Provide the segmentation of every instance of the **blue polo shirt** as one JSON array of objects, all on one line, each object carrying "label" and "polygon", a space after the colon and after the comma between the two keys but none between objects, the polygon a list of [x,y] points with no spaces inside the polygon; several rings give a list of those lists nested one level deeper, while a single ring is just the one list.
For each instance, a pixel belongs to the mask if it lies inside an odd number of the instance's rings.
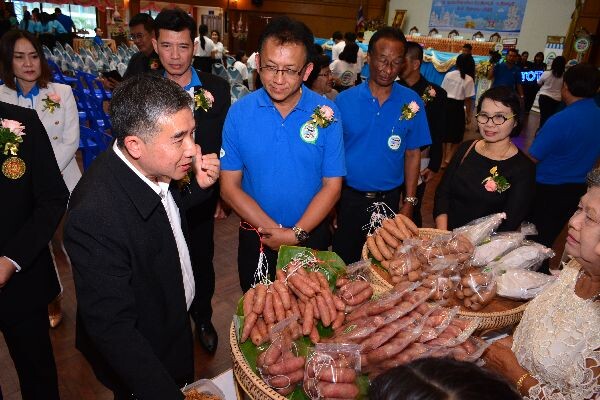
[{"label": "blue polo shirt", "polygon": [[576,101],[558,113],[549,118],[538,133],[529,149],[529,154],[539,161],[536,167],[536,182],[546,184],[584,183],[586,175],[594,166],[596,161],[600,158],[600,145],[598,139],[598,124],[600,120],[600,109],[592,97]]},{"label": "blue polo shirt", "polygon": [[521,83],[521,69],[517,65],[513,65],[512,68],[508,68],[507,63],[503,62],[504,63],[498,63],[494,68],[494,79],[492,87],[503,86],[508,86],[516,90],[516,85]]},{"label": "blue polo shirt", "polygon": [[[221,154],[221,166],[222,170],[242,171],[242,189],[276,222],[286,227],[294,226],[301,217],[314,197],[322,189],[322,178],[340,177],[346,174],[340,113],[334,103],[302,85],[302,94],[298,103],[286,118],[282,118],[266,91],[262,88],[244,97],[233,104],[227,115],[223,131],[223,142]],[[336,120],[326,128],[309,129],[306,123],[310,120],[315,108],[326,104],[333,109]]]},{"label": "blue polo shirt", "polygon": [[[346,184],[355,189],[362,191],[385,191],[393,189],[404,183],[404,154],[406,149],[414,149],[431,144],[430,134],[424,104],[418,95],[412,90],[395,83],[389,98],[380,106],[378,100],[371,94],[367,80],[360,85],[342,92],[337,96],[335,101],[341,111],[343,129],[347,171]],[[413,101],[417,102],[420,108],[414,117],[408,120],[401,119],[403,106]]]}]

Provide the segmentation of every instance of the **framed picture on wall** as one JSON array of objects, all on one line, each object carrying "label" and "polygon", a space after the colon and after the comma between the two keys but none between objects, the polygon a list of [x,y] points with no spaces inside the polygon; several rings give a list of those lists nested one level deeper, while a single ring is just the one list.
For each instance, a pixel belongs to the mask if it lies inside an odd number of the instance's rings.
[{"label": "framed picture on wall", "polygon": [[395,12],[395,16],[392,25],[392,27],[400,29],[402,29],[407,10],[396,10]]}]

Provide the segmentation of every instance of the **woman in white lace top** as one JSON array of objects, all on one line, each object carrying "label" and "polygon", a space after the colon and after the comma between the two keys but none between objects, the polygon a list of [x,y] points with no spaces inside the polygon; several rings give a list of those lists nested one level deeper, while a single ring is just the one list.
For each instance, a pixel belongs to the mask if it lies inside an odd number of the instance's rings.
[{"label": "woman in white lace top", "polygon": [[577,210],[570,220],[565,251],[574,258],[562,271],[558,279],[529,304],[513,337],[495,343],[489,348],[484,357],[487,366],[497,371],[513,382],[526,399],[572,400],[579,399],[600,399],[600,168],[588,173],[588,191],[581,199]]}]

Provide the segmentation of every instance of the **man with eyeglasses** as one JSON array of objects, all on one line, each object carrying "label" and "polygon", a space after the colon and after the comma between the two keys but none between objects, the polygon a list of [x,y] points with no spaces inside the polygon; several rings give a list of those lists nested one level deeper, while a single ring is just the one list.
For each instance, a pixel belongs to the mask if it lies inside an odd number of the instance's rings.
[{"label": "man with eyeglasses", "polygon": [[[337,209],[337,228],[333,240],[333,249],[347,264],[359,260],[367,232],[362,228],[369,225],[374,203],[384,202],[392,211],[412,217],[414,207],[418,204],[417,183],[420,172],[420,147],[432,144],[423,102],[417,93],[394,82],[404,65],[406,40],[401,30],[387,27],[376,32],[370,39],[367,56],[371,78],[361,84],[341,93],[336,97],[336,103],[340,109],[343,125],[345,152],[348,172]],[[403,184],[405,189],[402,206],[400,189]]]},{"label": "man with eyeglasses", "polygon": [[[285,17],[273,18],[259,38],[259,53],[256,59],[263,87],[239,100],[232,106],[225,123],[221,156],[222,163],[221,194],[241,218],[243,223],[239,231],[238,268],[241,288],[244,292],[267,275],[274,280],[277,252],[281,245],[299,245],[326,251],[330,241],[326,218],[339,197],[345,166],[341,125],[339,113],[334,103],[302,85],[313,69],[312,56],[314,37],[305,24]],[[328,121],[313,122],[318,110]],[[266,258],[268,268],[261,262]]]},{"label": "man with eyeglasses", "polygon": [[[182,9],[163,9],[154,20],[155,36],[151,41],[164,69],[156,72],[182,86],[194,100],[195,140],[201,147],[203,154],[220,153],[223,126],[231,101],[229,84],[221,77],[194,69],[192,65],[194,50],[194,40],[197,32],[195,20]],[[222,219],[226,217],[219,197],[218,182],[210,198],[199,205],[187,210],[186,215],[189,231],[189,247],[196,280],[196,294],[190,313],[195,322],[197,336],[203,348],[211,354],[215,354],[218,344],[218,335],[211,321],[213,311],[211,301],[215,288],[215,275],[213,263],[214,247],[214,227],[215,219]]]},{"label": "man with eyeglasses", "polygon": [[[159,57],[154,50],[152,43],[152,39],[154,35],[154,20],[149,14],[143,13],[138,13],[129,21],[130,33],[130,38],[138,48],[139,52],[133,55],[122,78],[125,79],[135,75],[144,73],[161,68]],[[102,78],[103,85],[108,89],[112,90],[120,82],[113,78],[108,76]]]},{"label": "man with eyeglasses", "polygon": [[135,75],[162,68],[160,62],[158,55],[154,50],[152,42],[154,35],[154,20],[148,13],[139,13],[132,18],[129,23],[130,31],[130,38],[140,51],[132,56],[128,64],[127,69],[123,77],[125,79]]}]

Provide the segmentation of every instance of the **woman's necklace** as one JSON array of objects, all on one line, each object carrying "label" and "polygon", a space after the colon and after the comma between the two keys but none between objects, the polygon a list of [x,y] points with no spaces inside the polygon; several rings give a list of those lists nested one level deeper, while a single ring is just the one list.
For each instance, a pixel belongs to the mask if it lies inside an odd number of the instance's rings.
[{"label": "woman's necklace", "polygon": [[[576,283],[580,281],[580,280],[585,274],[585,272],[583,268],[581,268],[577,276]],[[586,300],[588,300],[592,302],[597,301],[599,298],[600,300],[600,292],[598,292],[598,293],[591,297]]]},{"label": "woman's necklace", "polygon": [[489,143],[490,142],[484,141],[484,152],[491,156],[492,156],[493,159],[504,160],[509,151],[511,150],[512,146],[512,142],[513,141],[509,140],[508,145],[506,149],[502,154],[501,156],[497,156],[492,152],[491,152],[488,147]]}]

